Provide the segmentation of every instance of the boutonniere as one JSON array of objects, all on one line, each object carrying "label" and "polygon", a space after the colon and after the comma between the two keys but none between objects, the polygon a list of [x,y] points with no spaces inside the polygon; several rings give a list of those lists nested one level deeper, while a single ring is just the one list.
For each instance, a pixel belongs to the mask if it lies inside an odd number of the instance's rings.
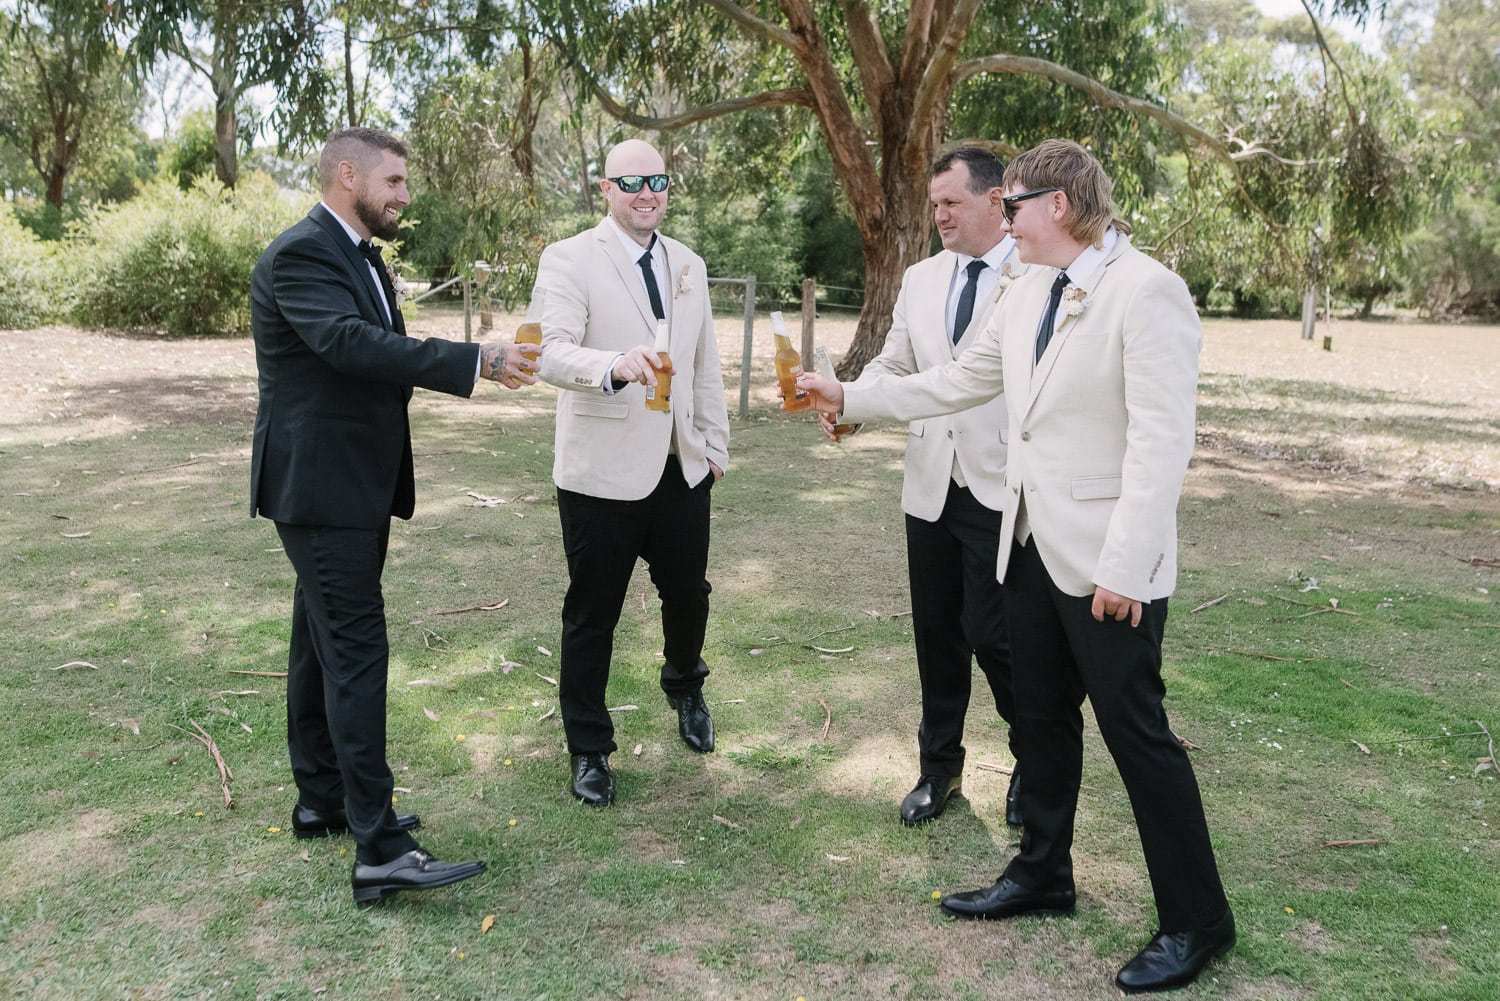
[{"label": "boutonniere", "polygon": [[409,286],[405,279],[391,268],[389,264],[385,262],[385,269],[395,295],[395,304],[398,309],[410,296]]},{"label": "boutonniere", "polygon": [[1064,316],[1070,318],[1077,318],[1084,310],[1086,303],[1087,290],[1078,286],[1071,286],[1064,290],[1061,302],[1062,311]]},{"label": "boutonniere", "polygon": [[684,265],[678,277],[674,293],[674,299],[682,297],[692,291],[692,285],[689,265]]},{"label": "boutonniere", "polygon": [[997,283],[996,297],[1001,296],[1020,275],[1012,262],[1007,261],[1001,266]]}]

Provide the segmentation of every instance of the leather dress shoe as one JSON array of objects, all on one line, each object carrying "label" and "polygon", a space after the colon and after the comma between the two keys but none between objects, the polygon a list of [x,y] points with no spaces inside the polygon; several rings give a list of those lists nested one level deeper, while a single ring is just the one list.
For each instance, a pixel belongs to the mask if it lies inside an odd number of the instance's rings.
[{"label": "leather dress shoe", "polygon": [[912,791],[908,793],[901,803],[900,812],[901,822],[907,826],[914,826],[934,820],[944,812],[948,798],[961,789],[961,776],[948,777],[932,775],[922,775]]},{"label": "leather dress shoe", "polygon": [[990,887],[979,890],[949,894],[941,899],[942,910],[954,916],[971,919],[1000,919],[1034,913],[1065,914],[1073,912],[1076,904],[1075,888],[1069,886],[1047,890],[1029,889],[1003,876]]},{"label": "leather dress shoe", "polygon": [[440,862],[424,850],[417,848],[380,865],[373,865],[355,862],[352,872],[352,888],[356,904],[364,906],[400,891],[431,889],[448,885],[479,875],[487,870],[484,861],[468,861],[453,863]]},{"label": "leather dress shoe", "polygon": [[[297,839],[323,838],[348,832],[348,824],[344,808],[327,811],[317,810],[298,803],[295,807],[292,816],[292,830]],[[409,832],[420,829],[421,823],[418,815],[395,813],[396,829]]]},{"label": "leather dress shoe", "polygon": [[1005,818],[1007,826],[1018,827],[1023,826],[1023,816],[1021,811],[1018,797],[1019,793],[1019,767],[1015,766],[1012,770],[1005,801]]},{"label": "leather dress shoe", "polygon": [[677,710],[679,721],[679,733],[683,741],[692,749],[701,753],[711,752],[714,748],[714,728],[712,719],[700,691],[681,697],[666,696],[671,707]]},{"label": "leather dress shoe", "polygon": [[1116,984],[1128,993],[1170,990],[1193,982],[1211,960],[1228,953],[1236,943],[1235,926],[1232,911],[1226,911],[1225,916],[1210,928],[1174,933],[1157,933],[1148,945],[1116,974]]},{"label": "leather dress shoe", "polygon": [[571,788],[573,796],[589,806],[604,807],[612,805],[614,793],[614,782],[607,755],[602,753],[584,753],[571,756],[572,775]]}]

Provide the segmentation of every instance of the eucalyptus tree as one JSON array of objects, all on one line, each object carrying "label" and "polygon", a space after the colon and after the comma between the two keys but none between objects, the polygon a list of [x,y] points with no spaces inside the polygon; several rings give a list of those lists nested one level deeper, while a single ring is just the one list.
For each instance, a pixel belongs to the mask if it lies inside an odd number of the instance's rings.
[{"label": "eucalyptus tree", "polygon": [[68,2],[19,4],[14,14],[0,14],[0,132],[37,173],[44,202],[60,215],[64,204],[68,179],[91,158],[107,157],[115,146],[128,145],[128,133],[138,109],[139,92],[127,82],[122,86],[123,56],[114,40],[79,29],[76,13]]}]

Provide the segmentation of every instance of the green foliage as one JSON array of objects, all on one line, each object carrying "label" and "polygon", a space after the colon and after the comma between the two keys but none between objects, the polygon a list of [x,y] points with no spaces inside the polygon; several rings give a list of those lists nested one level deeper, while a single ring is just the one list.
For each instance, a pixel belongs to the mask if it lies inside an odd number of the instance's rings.
[{"label": "green foliage", "polygon": [[247,175],[236,192],[223,192],[208,178],[185,193],[170,182],[158,182],[132,203],[91,210],[69,237],[67,255],[73,310],[77,322],[94,327],[158,330],[171,336],[242,336],[249,333],[248,286],[253,265],[270,240],[306,212],[307,197],[279,191],[264,175]]},{"label": "green foliage", "polygon": [[51,247],[43,242],[29,229],[18,221],[8,206],[0,204],[0,329],[22,329],[36,326],[48,321],[54,309],[53,289],[57,276]]},{"label": "green foliage", "polygon": [[1468,315],[1493,317],[1500,314],[1500,201],[1484,192],[1462,192],[1412,239],[1408,276],[1415,301],[1425,314],[1437,317]]},{"label": "green foliage", "polygon": [[165,144],[160,157],[159,168],[161,175],[174,181],[182,191],[188,191],[197,179],[211,174],[214,169],[215,147],[215,134],[212,116],[206,111],[190,112],[178,125],[176,133]]}]

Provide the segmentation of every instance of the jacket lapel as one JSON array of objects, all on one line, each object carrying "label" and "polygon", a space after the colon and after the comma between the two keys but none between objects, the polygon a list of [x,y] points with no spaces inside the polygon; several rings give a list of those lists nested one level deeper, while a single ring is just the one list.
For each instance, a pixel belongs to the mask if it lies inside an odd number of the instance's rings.
[{"label": "jacket lapel", "polygon": [[319,202],[310,212],[308,216],[326,231],[342,255],[347,268],[355,278],[357,286],[364,289],[367,311],[383,327],[405,334],[405,329],[394,306],[390,320],[380,302],[384,294],[376,282],[368,263],[337,219]]},{"label": "jacket lapel", "polygon": [[1059,307],[1060,317],[1054,334],[1042,359],[1036,363],[1031,380],[1031,390],[1028,397],[1028,409],[1035,400],[1066,348],[1073,331],[1086,320],[1086,310],[1098,287],[1111,267],[1129,245],[1128,237],[1121,234],[1112,250],[1102,263],[1088,276],[1072,288],[1080,289],[1084,293],[1082,301],[1084,308],[1075,316],[1065,312],[1069,301],[1066,293]]},{"label": "jacket lapel", "polygon": [[621,281],[637,308],[649,331],[654,331],[656,322],[649,303],[636,260],[629,257],[606,217],[596,229],[595,236],[601,243],[604,253],[614,265]]}]

